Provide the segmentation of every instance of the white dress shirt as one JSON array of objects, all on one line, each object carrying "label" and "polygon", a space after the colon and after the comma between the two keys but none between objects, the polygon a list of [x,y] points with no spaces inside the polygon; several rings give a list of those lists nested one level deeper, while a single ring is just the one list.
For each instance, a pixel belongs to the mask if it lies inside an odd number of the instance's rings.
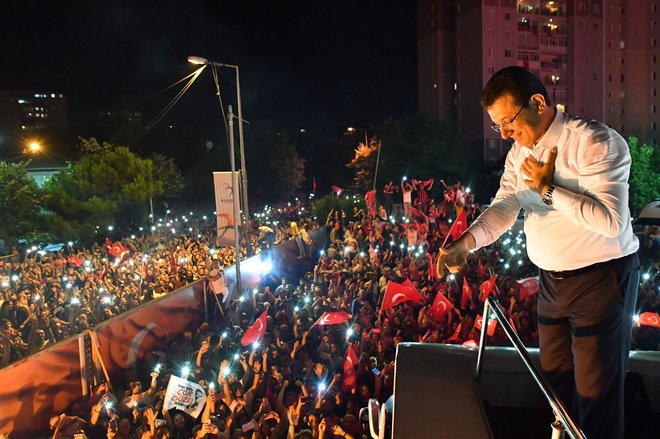
[{"label": "white dress shirt", "polygon": [[[524,229],[530,261],[542,269],[553,271],[573,270],[628,255],[637,251],[640,243],[633,233],[628,202],[628,181],[631,159],[627,143],[617,132],[597,121],[583,119],[556,111],[555,118],[547,131],[533,149],[514,143],[507,156],[504,170],[496,196],[490,207],[483,212],[468,229],[475,239],[477,249],[495,241],[513,225],[521,208],[525,210]],[[532,154],[537,160],[545,161],[554,145],[558,147],[553,182],[556,186],[552,196],[553,204],[549,206],[543,203],[540,195],[526,186],[521,168],[525,158]]]}]

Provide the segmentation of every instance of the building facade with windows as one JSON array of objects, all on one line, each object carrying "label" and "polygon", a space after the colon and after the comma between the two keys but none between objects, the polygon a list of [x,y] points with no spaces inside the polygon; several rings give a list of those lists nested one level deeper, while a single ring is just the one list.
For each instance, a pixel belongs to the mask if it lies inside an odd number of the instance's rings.
[{"label": "building facade with windows", "polygon": [[0,90],[0,153],[12,153],[12,151],[22,147],[22,143],[28,138],[43,131],[55,131],[63,133],[68,132],[68,107],[65,95],[59,92]]},{"label": "building facade with windows", "polygon": [[545,84],[552,102],[564,111],[605,122],[626,136],[633,135],[648,143],[657,143],[657,78],[658,1],[649,0],[418,0],[418,65],[420,110],[436,114],[438,118],[456,121],[468,148],[482,148],[484,160],[498,160],[506,153],[507,145],[497,134],[489,129],[490,120],[479,104],[480,91],[494,72],[508,65],[524,66],[536,74]]}]

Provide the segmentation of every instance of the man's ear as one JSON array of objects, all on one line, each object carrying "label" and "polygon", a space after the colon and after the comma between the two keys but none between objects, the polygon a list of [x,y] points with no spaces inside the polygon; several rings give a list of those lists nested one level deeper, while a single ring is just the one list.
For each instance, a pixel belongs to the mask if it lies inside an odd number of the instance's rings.
[{"label": "man's ear", "polygon": [[536,112],[541,115],[546,108],[547,106],[545,99],[543,95],[539,93],[535,94],[530,97],[530,101],[531,101],[533,106],[536,107]]}]

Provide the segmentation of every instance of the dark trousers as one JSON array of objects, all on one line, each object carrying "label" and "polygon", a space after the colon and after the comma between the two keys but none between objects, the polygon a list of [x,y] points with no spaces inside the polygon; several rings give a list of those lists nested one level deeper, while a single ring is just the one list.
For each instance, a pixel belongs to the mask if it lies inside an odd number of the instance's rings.
[{"label": "dark trousers", "polygon": [[573,273],[560,274],[539,270],[540,288],[538,306],[539,337],[541,366],[547,378],[585,434],[589,439],[612,438],[622,439],[624,430],[624,386],[639,279],[639,261],[636,253]]}]

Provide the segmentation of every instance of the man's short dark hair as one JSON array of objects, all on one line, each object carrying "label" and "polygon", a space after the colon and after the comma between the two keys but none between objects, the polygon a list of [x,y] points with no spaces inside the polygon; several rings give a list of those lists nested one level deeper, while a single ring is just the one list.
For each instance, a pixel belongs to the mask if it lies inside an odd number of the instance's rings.
[{"label": "man's short dark hair", "polygon": [[509,93],[515,100],[517,105],[525,106],[532,95],[537,94],[542,94],[548,106],[551,104],[547,91],[541,81],[533,73],[522,67],[514,66],[510,66],[497,71],[490,79],[482,92],[481,99],[481,103],[484,108],[489,108],[499,98]]}]

